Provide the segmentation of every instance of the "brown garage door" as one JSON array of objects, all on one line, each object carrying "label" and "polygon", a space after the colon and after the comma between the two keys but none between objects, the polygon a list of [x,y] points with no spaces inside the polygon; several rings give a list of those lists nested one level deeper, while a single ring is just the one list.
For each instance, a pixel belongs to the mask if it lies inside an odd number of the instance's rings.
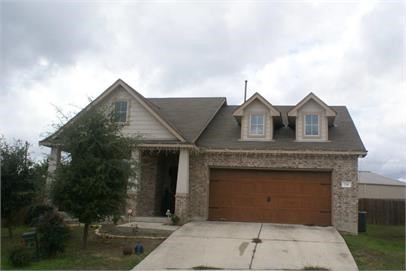
[{"label": "brown garage door", "polygon": [[231,169],[210,169],[209,220],[241,221],[298,224],[331,225],[331,174],[327,172],[286,171],[245,170]]}]

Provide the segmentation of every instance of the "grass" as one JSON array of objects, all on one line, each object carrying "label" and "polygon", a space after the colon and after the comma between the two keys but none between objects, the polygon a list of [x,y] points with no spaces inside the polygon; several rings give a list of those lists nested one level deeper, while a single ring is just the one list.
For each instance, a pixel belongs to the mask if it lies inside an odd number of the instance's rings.
[{"label": "grass", "polygon": [[[99,269],[130,270],[135,266],[147,255],[160,244],[164,240],[148,239],[139,240],[135,239],[111,239],[103,240],[99,238],[94,234],[93,230],[89,231],[88,244],[87,249],[84,251],[81,247],[82,228],[75,227],[71,229],[71,236],[64,253],[59,255],[54,258],[36,261],[24,269],[33,270],[86,270],[101,270]],[[8,231],[2,227],[1,236],[1,270],[8,269],[15,269],[8,260],[8,256],[10,248],[21,243],[21,234],[30,229],[26,227],[20,227],[15,229],[13,238],[8,238]],[[143,255],[135,255],[123,256],[122,247],[129,245],[133,246],[138,242],[142,243],[145,249]]]},{"label": "grass", "polygon": [[359,233],[357,236],[344,234],[343,236],[360,270],[405,270],[405,225],[398,226],[382,225],[368,225],[367,232],[365,233]]}]

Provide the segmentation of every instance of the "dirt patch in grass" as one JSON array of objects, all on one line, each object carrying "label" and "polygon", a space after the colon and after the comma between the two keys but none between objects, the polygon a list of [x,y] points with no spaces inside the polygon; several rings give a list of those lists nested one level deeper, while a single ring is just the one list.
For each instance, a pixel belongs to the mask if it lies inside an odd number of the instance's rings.
[{"label": "dirt patch in grass", "polygon": [[[131,239],[103,239],[95,235],[93,231],[89,231],[89,235],[88,246],[86,250],[82,249],[81,242],[83,227],[75,227],[71,229],[71,238],[68,243],[64,253],[52,259],[45,259],[34,262],[25,269],[38,270],[125,270],[129,270],[136,266],[140,261],[160,244],[165,239],[145,239],[141,238]],[[13,238],[9,238],[6,230],[2,229],[1,241],[1,269],[14,269],[11,265],[8,259],[8,252],[10,248],[21,242],[21,233],[27,231],[29,228],[21,227],[16,230]],[[141,243],[144,247],[144,253],[140,255],[131,254],[127,256],[123,255],[123,247],[127,246],[134,247],[136,243]]]},{"label": "dirt patch in grass", "polygon": [[367,233],[360,233],[357,235],[342,234],[360,270],[405,270],[405,226],[377,225],[368,225]]}]

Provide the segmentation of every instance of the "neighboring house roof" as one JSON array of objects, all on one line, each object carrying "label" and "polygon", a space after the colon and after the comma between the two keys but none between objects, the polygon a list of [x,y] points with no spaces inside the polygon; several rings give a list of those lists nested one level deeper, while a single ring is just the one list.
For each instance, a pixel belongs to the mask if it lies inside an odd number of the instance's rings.
[{"label": "neighboring house roof", "polygon": [[148,100],[156,106],[157,110],[179,130],[188,142],[195,142],[196,140],[214,117],[218,111],[226,102],[226,98],[222,97],[215,97],[213,98],[148,98]]},{"label": "neighboring house roof", "polygon": [[[337,113],[334,126],[329,128],[329,141],[325,142],[301,142],[295,141],[295,132],[292,128],[287,126],[287,123],[281,128],[275,130],[274,141],[270,142],[264,141],[240,141],[241,129],[237,121],[233,116],[233,112],[239,106],[223,106],[219,112],[203,133],[197,142],[197,146],[205,148],[212,149],[249,150],[277,150],[300,151],[348,151],[366,153],[366,150],[362,142],[348,111],[345,106],[330,106]],[[286,123],[287,117],[287,113],[295,106],[273,106],[281,113],[282,119]]]},{"label": "neighboring house roof", "polygon": [[387,177],[384,176],[373,172],[367,171],[359,171],[359,183],[362,184],[380,185],[401,186],[406,186],[406,183],[398,180]]}]

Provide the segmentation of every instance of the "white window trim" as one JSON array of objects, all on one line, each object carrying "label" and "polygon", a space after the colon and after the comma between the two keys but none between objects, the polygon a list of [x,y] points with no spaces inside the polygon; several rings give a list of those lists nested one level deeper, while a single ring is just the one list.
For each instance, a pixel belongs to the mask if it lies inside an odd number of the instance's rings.
[{"label": "white window trim", "polygon": [[[321,135],[321,116],[319,112],[307,112],[303,113],[303,137],[310,138],[319,138]],[[316,135],[307,135],[306,132],[306,116],[308,115],[317,115],[318,117],[318,134]]]},{"label": "white window trim", "polygon": [[[266,126],[266,114],[263,112],[250,112],[249,117],[248,135],[251,137],[263,137],[265,136]],[[263,133],[259,134],[255,133],[251,133],[251,123],[252,115],[262,115],[263,117]]]},{"label": "white window trim", "polygon": [[127,104],[126,117],[126,121],[124,122],[116,122],[116,123],[124,125],[128,125],[129,123],[129,115],[130,101],[126,99],[119,99],[114,101],[113,102],[113,109],[115,112],[115,104],[118,102],[126,102]]}]

